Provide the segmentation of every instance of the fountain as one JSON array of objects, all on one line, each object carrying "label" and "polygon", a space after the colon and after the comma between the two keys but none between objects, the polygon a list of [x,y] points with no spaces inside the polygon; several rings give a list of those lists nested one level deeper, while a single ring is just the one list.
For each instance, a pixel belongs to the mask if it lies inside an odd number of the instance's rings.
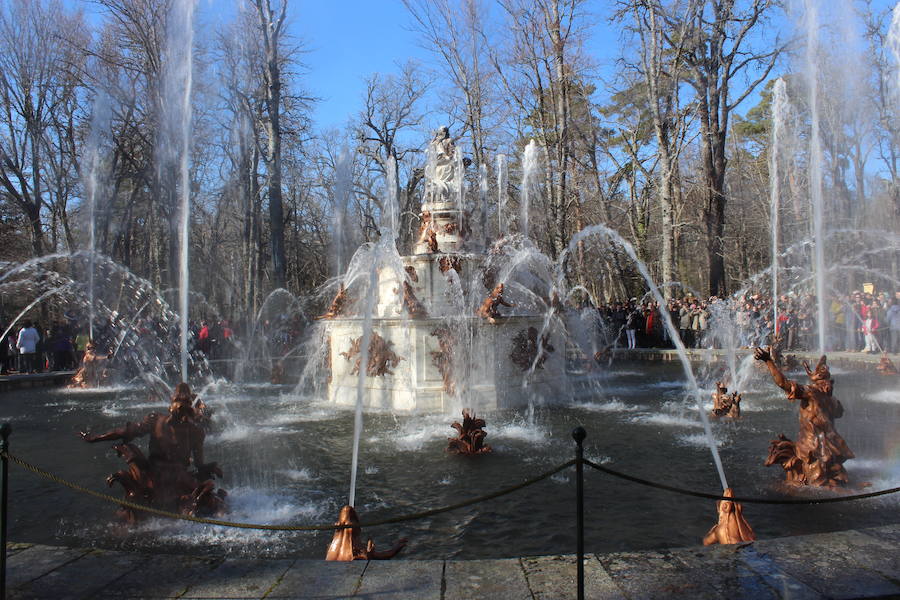
[{"label": "fountain", "polygon": [[[263,303],[244,343],[241,367],[259,354],[279,381],[292,374],[285,357],[296,352],[309,375],[293,390],[238,378],[239,384],[205,377],[202,359],[191,370],[221,411],[205,439],[211,452],[229,463],[229,520],[278,524],[327,522],[341,511],[327,557],[337,560],[387,558],[400,550],[403,540],[386,552],[363,542],[357,512],[376,518],[458,502],[462,490],[492,490],[571,459],[571,424],[582,423],[603,435],[586,451],[595,462],[613,462],[621,471],[698,490],[721,488],[731,497],[724,471],[750,495],[779,496],[772,475],[757,458],[770,436],[796,417],[787,405],[764,390],[751,356],[739,363],[738,331],[725,312],[719,342],[728,352],[726,383],[744,394],[718,389],[712,406],[716,416],[737,417],[741,408],[751,418],[708,420],[708,388],[720,373],[698,381],[668,312],[661,315],[682,365],[618,362],[610,369],[617,331],[604,339],[590,292],[571,283],[566,261],[581,247],[596,254],[618,246],[630,257],[661,307],[665,302],[647,267],[615,230],[596,225],[577,233],[556,262],[543,255],[527,237],[539,225],[530,213],[540,202],[540,148],[532,141],[518,163],[497,156],[496,239],[491,243],[487,226],[488,170],[482,163],[470,195],[463,155],[443,128],[429,144],[418,237],[405,255],[397,250],[399,215],[396,164],[388,159],[379,241],[362,245],[351,259],[346,211],[352,204],[352,157],[337,157],[334,195],[335,278],[326,285],[331,301],[309,331],[309,344],[270,353],[263,343],[269,333],[305,319],[306,300],[276,289]],[[178,313],[169,309],[165,296],[90,249],[99,277],[116,272],[115,285],[85,294],[74,279],[50,272],[50,262],[84,261],[85,254],[46,256],[2,273],[0,287],[15,272],[43,281],[35,303],[66,293],[97,308],[99,334],[109,340],[113,355],[155,387],[187,375],[188,272],[182,271]],[[567,474],[562,473],[508,501],[512,510],[479,507],[403,525],[404,533],[418,542],[405,552],[415,558],[506,556],[571,551],[572,536],[555,525],[570,506]],[[320,558],[329,534],[305,537],[243,531],[233,533],[147,519],[127,541],[107,531],[104,508],[77,497],[69,510],[54,496],[24,508],[13,530],[23,541],[79,543],[97,538],[101,545],[211,553]],[[15,447],[27,458],[87,477],[118,459],[72,438],[72,429],[130,419],[143,428],[144,391],[134,387],[13,394],[4,409],[15,417],[42,419],[41,427],[23,428]],[[617,481],[588,492],[588,503],[604,504],[604,518],[588,525],[587,538],[596,551],[693,544],[707,528],[707,505],[683,504],[677,511],[647,499],[646,491]],[[898,420],[895,388],[850,375],[854,414],[878,414],[877,423],[847,417],[843,431],[861,459],[853,474],[891,484],[896,463],[883,459]],[[865,509],[798,521],[789,508],[773,507],[752,516],[759,535],[782,535],[786,520],[797,533],[881,523],[883,518]],[[789,293],[810,283],[788,277],[795,267],[782,258],[820,247],[840,232],[823,232],[782,251],[778,218],[786,192],[772,190],[772,294]],[[113,476],[132,498],[144,499],[154,476],[152,460],[125,443],[117,451],[130,465]],[[719,521],[704,541],[730,544],[754,539],[739,504],[723,500],[717,505]],[[217,512],[223,505],[203,474],[195,474],[173,506],[195,512]],[[771,443],[774,457],[796,481],[818,480],[801,466],[796,443],[783,437]],[[185,136],[177,139],[184,234],[188,231]],[[519,198],[511,202],[509,180],[518,165],[523,175]],[[189,107],[189,69],[172,105]],[[463,411],[456,438],[447,439],[447,415]],[[180,45],[188,49],[191,14],[184,14]],[[189,129],[190,112],[171,117],[182,133]],[[834,460],[824,467],[835,486],[842,481]],[[772,156],[774,181],[789,179],[779,168],[778,150]],[[90,439],[127,439],[139,430],[127,430]],[[477,467],[448,453],[481,454]],[[491,446],[484,445],[484,416],[490,418]],[[180,349],[166,343],[180,330]],[[48,429],[61,448],[46,443]],[[816,276],[827,273],[818,257]],[[349,465],[350,494],[344,502]]]},{"label": "fountain", "polygon": [[[519,311],[506,297],[511,286],[533,296],[526,286],[513,280],[511,270],[500,274],[508,238],[502,239],[486,253],[470,230],[471,212],[463,183],[466,162],[451,140],[447,128],[440,129],[429,145],[424,197],[420,214],[420,233],[410,256],[397,256],[390,233],[387,248],[381,243],[364,249],[351,264],[328,311],[321,317],[330,345],[326,362],[331,367],[327,395],[330,402],[345,405],[355,404],[358,386],[363,385],[363,406],[398,411],[443,411],[457,406],[457,398],[463,393],[467,407],[494,409],[528,404],[529,394],[522,394],[523,381],[531,393],[548,397],[563,378],[563,343],[550,340],[557,334],[544,332],[541,340],[531,339],[544,329],[544,314],[550,298],[540,301],[541,311],[533,301]],[[361,273],[364,255],[373,263],[370,292]],[[366,336],[367,302],[373,303],[371,337]],[[394,231],[393,220],[384,231]]]}]

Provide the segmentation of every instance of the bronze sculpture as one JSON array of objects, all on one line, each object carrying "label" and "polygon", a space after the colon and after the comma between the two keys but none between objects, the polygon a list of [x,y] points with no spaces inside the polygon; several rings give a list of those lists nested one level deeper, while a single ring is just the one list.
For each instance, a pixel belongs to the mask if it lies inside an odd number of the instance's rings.
[{"label": "bronze sculpture", "polygon": [[720,381],[716,383],[716,391],[712,393],[713,401],[713,408],[710,416],[719,417],[739,418],[741,416],[740,409],[740,404],[742,396],[736,392],[732,392],[729,396],[727,387]]},{"label": "bronze sculpture", "polygon": [[843,416],[843,407],[839,400],[833,397],[833,382],[823,354],[813,372],[805,361],[804,366],[811,383],[805,386],[786,378],[775,363],[767,350],[755,348],[755,358],[765,363],[777,386],[785,390],[790,401],[800,400],[799,416],[800,428],[797,441],[793,442],[782,435],[772,443],[766,465],[780,463],[786,471],[786,478],[789,483],[812,485],[832,488],[846,485],[849,479],[842,463],[855,456],[835,429],[834,420]]},{"label": "bronze sculpture", "polygon": [[328,310],[322,315],[317,318],[319,319],[332,319],[344,315],[346,310],[349,298],[347,292],[343,283],[341,283],[338,292],[332,301]]},{"label": "bronze sculpture", "polygon": [[444,391],[451,395],[455,394],[455,384],[453,374],[453,348],[456,340],[450,328],[446,326],[441,326],[431,331],[431,336],[437,337],[439,350],[430,352],[432,363],[438,370],[442,377]]},{"label": "bronze sculpture", "polygon": [[886,353],[883,353],[880,360],[879,364],[877,365],[876,370],[883,375],[897,375],[898,372],[897,368],[889,358]]},{"label": "bronze sculpture", "polygon": [[79,368],[73,376],[67,388],[82,388],[97,387],[107,380],[109,376],[108,365],[113,353],[111,353],[105,356],[101,356],[96,353],[96,349],[93,342],[88,342]]},{"label": "bronze sculpture", "polygon": [[462,261],[461,257],[452,255],[446,255],[439,258],[439,268],[442,274],[451,269],[455,270],[459,274],[463,273],[461,272]]},{"label": "bronze sculpture", "polygon": [[504,283],[498,283],[476,311],[476,315],[485,319],[492,324],[496,323],[496,320],[501,317],[498,306],[514,307],[514,305],[508,302],[503,298],[504,288]]},{"label": "bronze sculpture", "polygon": [[431,214],[429,211],[422,211],[421,216],[421,221],[417,243],[426,245],[431,253],[437,253],[438,251],[437,233],[434,226]]},{"label": "bronze sculpture", "polygon": [[369,539],[364,546],[361,540],[361,529],[359,525],[359,519],[354,508],[346,504],[341,508],[336,525],[346,525],[350,527],[336,529],[327,551],[325,561],[379,560],[390,559],[402,550],[408,542],[405,538],[399,540],[391,549],[384,551],[376,551],[373,540]]},{"label": "bronze sculpture", "polygon": [[[741,504],[730,500],[717,500],[718,522],[709,531],[703,539],[703,545],[722,544],[733,544],[754,541],[756,537],[750,525],[743,516]],[[730,498],[734,496],[732,488],[728,487],[722,495]]]},{"label": "bronze sculpture", "polygon": [[487,434],[483,430],[486,424],[484,420],[475,417],[475,414],[468,409],[463,409],[462,413],[463,417],[463,423],[455,422],[450,426],[458,432],[457,438],[448,438],[448,443],[447,452],[458,454],[471,455],[486,453],[491,452],[491,447],[483,443]]},{"label": "bronze sculpture", "polygon": [[[394,375],[390,368],[396,368],[404,358],[397,355],[391,348],[393,342],[385,340],[376,332],[372,332],[369,348],[366,372],[368,376]],[[351,346],[347,351],[339,353],[349,361],[356,359],[350,374],[358,374],[360,368],[362,335],[358,338],[350,340]]]},{"label": "bronze sculpture", "polygon": [[403,295],[403,306],[410,317],[415,318],[427,318],[427,311],[422,303],[418,300],[412,287],[407,281],[402,281]]},{"label": "bronze sculpture", "polygon": [[[123,427],[98,435],[81,432],[81,438],[90,443],[118,440],[123,442],[114,446],[119,456],[126,460],[129,469],[118,471],[107,478],[108,485],[118,482],[124,489],[127,500],[142,502],[153,507],[196,516],[221,514],[224,510],[226,491],[215,490],[214,476],[222,477],[222,471],[215,462],[205,463],[203,449],[205,434],[200,422],[204,417],[205,405],[198,401],[196,410],[192,403],[195,397],[187,383],[177,385],[171,400],[168,415],[150,413],[139,423],[129,422]],[[135,438],[150,434],[148,457],[130,441]],[[137,521],[137,510],[123,506],[118,513],[129,522]]]}]

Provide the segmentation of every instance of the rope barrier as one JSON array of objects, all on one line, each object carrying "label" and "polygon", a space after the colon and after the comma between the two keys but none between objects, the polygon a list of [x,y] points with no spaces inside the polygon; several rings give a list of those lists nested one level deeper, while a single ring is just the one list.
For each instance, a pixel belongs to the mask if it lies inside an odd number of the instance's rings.
[{"label": "rope barrier", "polygon": [[752,504],[789,505],[808,505],[836,503],[871,498],[891,494],[900,491],[900,487],[849,496],[822,498],[784,499],[749,498],[745,497],[727,497],[720,495],[694,491],[655,482],[630,475],[602,466],[585,458],[583,463],[609,475],[642,485],[685,495],[713,500],[724,500]]},{"label": "rope barrier", "polygon": [[[7,452],[0,452],[0,456],[7,458],[24,469],[53,482],[113,504],[168,518],[225,527],[274,531],[324,531],[346,528],[351,526],[331,524],[301,525],[280,525],[245,523],[180,514],[144,505],[90,489],[62,478]],[[628,481],[649,487],[684,495],[712,500],[724,500],[752,504],[787,505],[812,505],[845,502],[876,497],[900,492],[900,487],[849,496],[822,498],[782,499],[753,498],[736,496],[730,497],[685,489],[644,479],[605,467],[584,458],[583,463],[603,473]],[[360,524],[359,527],[373,527],[421,519],[466,507],[506,495],[542,481],[576,464],[577,460],[573,459],[552,469],[520,483],[491,493],[442,507]]]},{"label": "rope barrier", "polygon": [[[277,525],[242,523],[175,513],[133,502],[92,490],[78,484],[68,481],[7,452],[0,452],[0,456],[7,458],[26,470],[71,489],[122,506],[169,518],[233,528],[266,530],[271,531],[320,531],[350,528],[350,525],[323,524],[319,525]],[[574,465],[576,461],[573,459],[550,470],[517,484],[492,493],[442,507],[405,515],[359,524],[359,527],[372,527],[415,520],[447,512],[496,498],[519,490],[548,478]]]}]

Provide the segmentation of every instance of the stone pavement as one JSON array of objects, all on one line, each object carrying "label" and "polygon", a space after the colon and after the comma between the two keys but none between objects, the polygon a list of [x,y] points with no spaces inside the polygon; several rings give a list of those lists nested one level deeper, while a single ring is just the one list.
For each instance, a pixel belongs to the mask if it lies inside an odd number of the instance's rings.
[{"label": "stone pavement", "polygon": [[[550,556],[487,560],[384,561],[340,563],[301,559],[216,559],[17,544],[8,545],[8,598],[100,599],[141,598],[272,598],[402,600],[564,600],[576,598],[574,556]],[[900,598],[900,524],[874,528],[758,541],[751,544],[588,555],[586,559],[586,597],[590,599],[719,598],[737,599]]]}]

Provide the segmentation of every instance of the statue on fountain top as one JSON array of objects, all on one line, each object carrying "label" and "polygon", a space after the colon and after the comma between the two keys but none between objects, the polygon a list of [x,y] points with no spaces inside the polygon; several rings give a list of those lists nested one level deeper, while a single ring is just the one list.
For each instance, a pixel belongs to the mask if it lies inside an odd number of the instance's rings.
[{"label": "statue on fountain top", "polygon": [[424,202],[431,203],[446,202],[450,201],[454,182],[457,176],[456,153],[456,147],[450,136],[448,126],[441,126],[435,133],[428,146],[429,158],[429,163],[426,173],[426,184]]},{"label": "statue on fountain top", "polygon": [[[121,440],[114,448],[128,464],[128,470],[122,470],[107,477],[108,486],[118,481],[125,490],[127,500],[146,503],[153,507],[195,516],[220,514],[224,509],[225,490],[215,490],[214,477],[223,475],[216,462],[204,463],[203,447],[205,434],[200,422],[205,405],[199,402],[192,406],[195,396],[188,385],[182,382],[177,385],[170,404],[168,415],[150,413],[139,423],[129,422],[124,426],[102,434],[79,433],[88,443]],[[149,434],[149,457],[130,441]],[[136,510],[124,506],[119,512],[129,523],[137,520]]]},{"label": "statue on fountain top", "polygon": [[786,471],[787,480],[791,483],[813,485],[832,488],[846,485],[848,477],[842,463],[855,456],[834,426],[834,420],[843,416],[843,407],[840,401],[833,397],[833,381],[824,354],[820,359],[814,371],[809,369],[808,363],[803,363],[811,383],[807,385],[802,385],[785,377],[767,350],[756,348],[754,354],[756,359],[765,363],[776,385],[786,391],[789,401],[800,400],[799,422],[800,428],[797,441],[793,442],[782,435],[778,440],[773,441],[767,465],[780,463]]},{"label": "statue on fountain top", "polygon": [[346,505],[341,508],[338,521],[334,524],[348,526],[340,529],[336,529],[326,555],[326,561],[380,560],[390,559],[402,550],[408,542],[405,538],[399,540],[390,550],[376,551],[374,543],[370,538],[364,546],[361,540],[361,531],[359,519],[355,510],[352,506]]}]

